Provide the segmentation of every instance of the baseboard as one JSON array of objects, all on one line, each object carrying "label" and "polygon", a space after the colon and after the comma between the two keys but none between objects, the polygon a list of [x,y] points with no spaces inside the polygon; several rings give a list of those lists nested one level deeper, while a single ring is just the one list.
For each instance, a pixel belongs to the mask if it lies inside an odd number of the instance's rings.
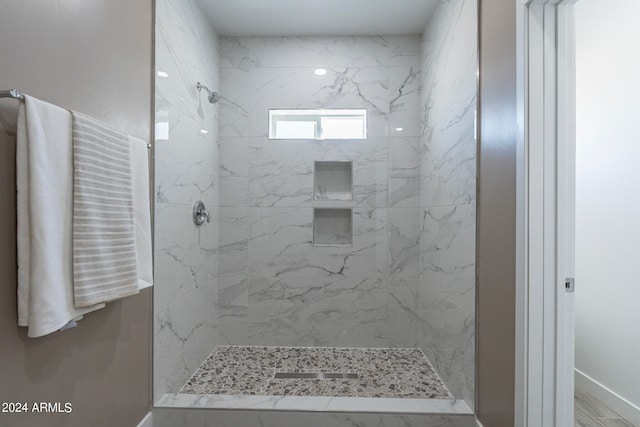
[{"label": "baseboard", "polygon": [[140,422],[137,427],[151,427],[153,426],[152,413],[153,412],[149,412]]},{"label": "baseboard", "polygon": [[575,385],[579,388],[601,401],[609,407],[634,425],[640,426],[640,408],[600,383],[577,369],[575,369]]}]

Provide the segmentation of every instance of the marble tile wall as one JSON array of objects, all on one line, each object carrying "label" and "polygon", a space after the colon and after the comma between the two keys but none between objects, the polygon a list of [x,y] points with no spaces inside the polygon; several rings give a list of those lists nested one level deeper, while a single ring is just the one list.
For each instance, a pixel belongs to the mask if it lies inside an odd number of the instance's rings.
[{"label": "marble tile wall", "polygon": [[[221,38],[220,170],[220,339],[223,344],[244,345],[357,346],[365,347],[414,346],[418,342],[417,294],[420,271],[420,176],[421,130],[420,125],[421,43],[419,35],[385,37],[313,37]],[[268,108],[366,108],[368,112],[368,139],[355,141],[268,140]],[[313,247],[313,207],[353,207],[353,247]],[[353,161],[353,201],[330,202],[313,200],[314,161]],[[328,70],[324,77],[313,74],[318,66]]]},{"label": "marble tile wall", "polygon": [[475,295],[475,223],[476,143],[474,137],[474,117],[476,105],[477,31],[476,19],[476,0],[452,0],[439,3],[422,36],[422,145],[420,199],[420,252],[421,278],[418,294],[419,344],[454,396],[464,399],[472,408],[474,403]]},{"label": "marble tile wall", "polygon": [[[204,93],[199,93],[196,88],[197,80],[217,91],[219,68],[218,44],[216,35],[202,16],[195,0],[157,0],[156,5],[155,171],[155,276],[154,301],[154,400],[160,399],[165,392],[176,392],[214,348],[217,341],[217,326],[219,217],[218,148],[218,107],[209,103]],[[205,201],[212,221],[198,228],[192,221],[192,205],[199,200]]]},{"label": "marble tile wall", "polygon": [[[155,387],[156,397],[181,385],[216,344],[381,347],[422,347],[453,394],[472,405],[474,371],[475,145],[472,125],[475,106],[475,4],[469,0],[441,2],[423,36],[220,38],[206,25],[193,2],[158,1],[157,67],[170,77],[157,77],[156,212]],[[368,139],[363,141],[276,141],[267,139],[268,108],[368,108]],[[352,160],[354,200],[334,207],[353,207],[353,247],[313,247],[313,207],[332,207],[331,202],[313,200],[313,162]],[[190,221],[191,203],[202,198],[213,215],[211,224],[196,229]],[[220,110],[195,90],[195,80],[217,87],[219,73]],[[324,77],[312,73],[318,66],[328,70]]]}]

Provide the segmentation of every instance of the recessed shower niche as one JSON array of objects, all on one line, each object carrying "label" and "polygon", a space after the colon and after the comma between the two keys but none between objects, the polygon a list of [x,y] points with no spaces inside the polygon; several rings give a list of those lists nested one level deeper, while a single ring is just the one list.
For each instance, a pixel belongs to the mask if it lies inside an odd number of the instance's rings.
[{"label": "recessed shower niche", "polygon": [[352,209],[324,208],[315,208],[313,222],[313,245],[317,247],[320,246],[352,246]]},{"label": "recessed shower niche", "polygon": [[316,161],[314,164],[314,200],[330,200],[341,201],[353,199],[352,184],[352,161]]}]

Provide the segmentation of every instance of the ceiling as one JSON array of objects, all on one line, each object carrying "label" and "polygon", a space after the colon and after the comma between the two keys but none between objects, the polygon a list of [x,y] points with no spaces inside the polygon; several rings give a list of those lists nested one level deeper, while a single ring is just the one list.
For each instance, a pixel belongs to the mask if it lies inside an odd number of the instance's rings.
[{"label": "ceiling", "polygon": [[218,35],[229,36],[308,36],[395,35],[421,34],[438,0],[198,0],[199,4]]}]

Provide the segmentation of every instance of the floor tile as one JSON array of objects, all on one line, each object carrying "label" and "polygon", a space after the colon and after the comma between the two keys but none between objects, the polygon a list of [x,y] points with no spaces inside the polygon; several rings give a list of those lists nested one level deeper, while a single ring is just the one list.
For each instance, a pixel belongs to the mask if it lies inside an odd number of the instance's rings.
[{"label": "floor tile", "polygon": [[621,418],[595,418],[595,420],[602,424],[605,427],[632,427],[634,426]]},{"label": "floor tile", "polygon": [[574,413],[574,419],[575,427],[604,427],[598,422],[589,416],[586,412],[576,405]]},{"label": "floor tile", "polygon": [[592,417],[619,418],[619,415],[602,403],[592,396],[577,387],[575,390],[575,400],[576,404],[580,406],[586,413]]}]

